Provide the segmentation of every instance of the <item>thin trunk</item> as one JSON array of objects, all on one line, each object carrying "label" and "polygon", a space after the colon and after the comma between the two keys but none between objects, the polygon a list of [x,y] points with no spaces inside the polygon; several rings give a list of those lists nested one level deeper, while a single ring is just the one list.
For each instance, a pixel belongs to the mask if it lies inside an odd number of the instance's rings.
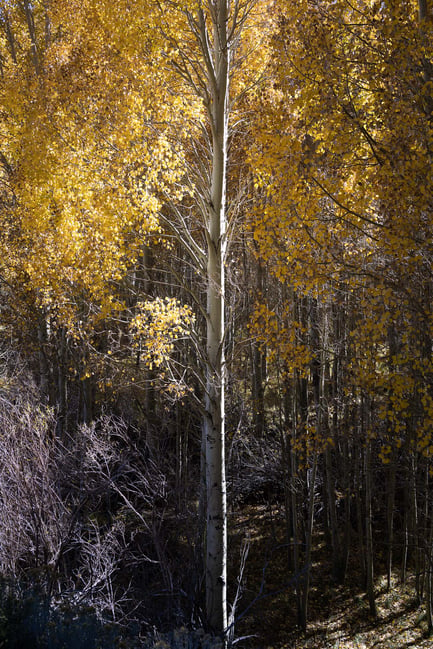
[{"label": "thin trunk", "polygon": [[292,432],[290,450],[290,494],[291,524],[293,536],[292,547],[292,557],[291,566],[292,564],[295,583],[295,588],[297,615],[297,622],[300,627],[302,622],[301,576],[300,573],[299,548],[298,506],[296,480],[297,472],[296,451],[295,453],[297,434],[297,425],[298,413],[297,394],[298,384],[296,371],[293,376],[293,380],[294,392],[292,402]]},{"label": "thin trunk", "polygon": [[430,519],[429,532],[427,540],[426,557],[427,566],[426,575],[426,614],[427,618],[428,634],[431,635],[433,631],[433,618],[432,595],[433,597],[432,589],[433,567],[433,506],[430,513]]},{"label": "thin trunk", "polygon": [[365,539],[363,521],[363,508],[361,495],[362,493],[362,486],[361,467],[363,462],[362,449],[356,445],[354,450],[355,460],[355,473],[354,482],[356,505],[357,525],[358,547],[358,554],[360,562],[360,568],[363,584],[366,585],[366,567],[365,544]]},{"label": "thin trunk", "polygon": [[420,570],[421,572],[421,578],[420,595],[422,600],[424,596],[424,590],[427,588],[426,583],[428,576],[428,558],[429,552],[431,552],[429,544],[429,536],[427,532],[430,528],[431,523],[430,518],[430,505],[429,482],[430,484],[429,475],[430,468],[428,463],[426,461],[424,479],[424,498],[423,527],[422,532],[420,529],[420,536],[419,540],[420,546],[420,550],[422,553]]},{"label": "thin trunk", "polygon": [[[348,566],[351,540],[352,486],[353,466],[353,451],[350,446],[350,440],[346,432],[350,429],[350,410],[346,402],[343,387],[345,383],[345,370],[348,355],[346,339],[348,335],[346,330],[347,318],[342,305],[337,303],[335,307],[334,322],[334,330],[335,340],[334,357],[332,365],[332,401],[333,405],[332,426],[334,443],[337,448],[339,437],[343,461],[344,506],[344,530],[341,551],[341,559],[339,580],[342,584],[345,579]],[[340,437],[340,427],[343,433]]]},{"label": "thin trunk", "polygon": [[[253,423],[256,436],[262,437],[265,430],[265,408],[264,399],[266,371],[266,351],[253,340],[251,344],[252,358],[252,389],[253,411]],[[257,268],[257,290],[262,296],[264,283],[263,272],[263,264],[259,261]]]},{"label": "thin trunk", "polygon": [[45,30],[45,47],[47,48],[50,46],[51,42],[51,24],[49,8],[49,4],[50,4],[49,0],[44,0],[44,18],[45,26],[44,24]]},{"label": "thin trunk", "polygon": [[80,418],[82,423],[89,424],[93,420],[94,416],[94,411],[93,406],[94,402],[93,391],[93,382],[91,377],[85,377],[81,382],[81,409]]},{"label": "thin trunk", "polygon": [[14,34],[13,34],[9,20],[8,14],[5,8],[3,8],[3,15],[5,22],[7,40],[8,40],[12,61],[16,64],[17,62],[15,42]]},{"label": "thin trunk", "polygon": [[419,20],[421,22],[427,19],[428,15],[428,13],[427,0],[418,0]]},{"label": "thin trunk", "polygon": [[395,495],[396,473],[396,465],[397,461],[396,456],[397,454],[395,448],[392,454],[388,477],[387,517],[388,540],[387,563],[387,589],[391,590],[392,572],[393,549],[394,535],[394,517]]},{"label": "thin trunk", "polygon": [[281,443],[281,454],[282,470],[284,486],[284,511],[286,534],[286,539],[288,551],[287,553],[288,567],[289,573],[292,568],[292,554],[290,544],[290,540],[292,536],[292,522],[291,505],[290,474],[289,470],[290,460],[289,442],[286,436],[285,432],[281,431],[280,435]]},{"label": "thin trunk", "polygon": [[39,76],[41,73],[41,69],[39,55],[37,45],[36,32],[33,13],[29,0],[23,0],[24,7],[27,25],[31,43],[31,51],[33,63],[36,73]]},{"label": "thin trunk", "polygon": [[[313,451],[312,466],[307,472],[307,485],[308,505],[305,532],[305,546],[303,576],[300,582],[302,586],[302,592],[300,614],[300,626],[305,631],[307,626],[308,614],[308,604],[311,568],[312,539],[314,520],[314,502],[317,467],[317,451]],[[310,322],[310,343],[314,354],[312,360],[310,369],[311,371],[316,428],[316,434],[319,439],[322,434],[322,422],[323,416],[321,400],[323,393],[324,365],[321,352],[319,319],[319,315],[317,299],[313,298],[309,302]],[[302,423],[303,432],[308,415],[308,402],[305,406],[305,419]]]},{"label": "thin trunk", "polygon": [[64,328],[60,328],[58,333],[57,350],[57,357],[54,380],[55,380],[56,406],[57,413],[56,428],[56,433],[59,438],[63,438],[64,434],[67,429],[67,390],[66,367],[67,366],[66,357],[67,350],[66,345],[66,333]]},{"label": "thin trunk", "polygon": [[265,355],[263,351],[256,342],[252,341],[251,346],[252,370],[252,389],[253,411],[253,424],[256,437],[263,437],[265,426],[264,388],[264,379],[266,363]]},{"label": "thin trunk", "polygon": [[372,490],[371,443],[367,440],[366,444],[365,459],[365,519],[366,541],[366,555],[367,585],[366,583],[367,595],[371,616],[376,618],[377,614],[374,591],[374,571],[372,521]]},{"label": "thin trunk", "polygon": [[[347,458],[347,439],[343,440],[345,452],[343,467],[343,471],[345,490],[345,541],[344,552],[341,545],[338,524],[335,493],[335,484],[333,474],[332,449],[328,444],[325,451],[325,464],[326,470],[325,475],[328,505],[330,524],[332,555],[332,578],[341,584],[344,580],[346,569],[350,527],[350,491]],[[332,364],[331,401],[333,405],[332,420],[332,437],[334,444],[335,452],[338,453],[337,440],[339,413],[339,405],[341,397],[339,388],[341,360],[339,356],[340,352],[341,324],[338,309],[334,319],[335,350]]]},{"label": "thin trunk", "polygon": [[303,589],[301,607],[301,628],[305,631],[307,627],[308,615],[308,604],[311,568],[311,555],[314,520],[314,502],[317,467],[317,453],[315,452],[313,456],[313,464],[310,477],[309,486],[308,511],[308,516],[306,533],[305,552],[305,572],[303,580]]},{"label": "thin trunk", "polygon": [[[400,577],[402,585],[406,583],[407,568],[408,550],[408,534],[407,505],[405,502],[405,507],[403,525],[403,541],[402,550],[401,571],[401,575]],[[405,497],[405,501],[408,499]]]},{"label": "thin trunk", "polygon": [[[293,525],[291,503],[291,488],[292,484],[291,477],[291,445],[289,431],[291,428],[293,437],[293,431],[295,411],[294,398],[295,382],[293,379],[293,388],[291,388],[289,379],[286,379],[284,388],[280,391],[283,395],[279,410],[280,414],[281,446],[281,452],[282,468],[284,487],[284,503],[287,549],[287,565],[289,573],[293,569],[291,539],[293,535]],[[278,378],[280,382],[280,376],[278,371]]]},{"label": "thin trunk", "polygon": [[40,387],[42,395],[50,400],[50,376],[48,360],[46,355],[46,351],[48,343],[47,326],[46,320],[44,315],[41,315],[38,322],[38,348],[39,370],[38,374]]},{"label": "thin trunk", "polygon": [[227,526],[225,460],[225,404],[224,315],[224,298],[225,288],[224,271],[226,216],[225,212],[228,126],[229,60],[230,55],[227,37],[228,21],[228,8],[226,0],[219,0],[213,8],[213,47],[212,56],[214,72],[214,82],[211,92],[211,100],[208,110],[212,136],[212,167],[207,236],[208,245],[207,282],[207,340],[206,345],[207,365],[204,431],[206,450],[206,497],[207,517],[206,540],[206,608],[208,625],[213,632],[223,635],[227,627]]},{"label": "thin trunk", "polygon": [[349,559],[351,536],[351,487],[350,483],[351,479],[351,471],[349,467],[349,455],[348,440],[343,438],[343,458],[344,465],[343,470],[345,498],[344,496],[345,508],[344,533],[343,540],[343,546],[341,550],[341,571],[339,575],[340,584],[344,582],[346,575]]},{"label": "thin trunk", "polygon": [[338,530],[335,493],[335,488],[332,473],[332,464],[331,449],[328,444],[325,450],[325,474],[327,498],[327,506],[329,515],[330,531],[332,554],[332,576],[334,580],[340,582],[342,578],[342,567],[340,542]]},{"label": "thin trunk", "polygon": [[302,598],[301,581],[299,555],[299,534],[298,525],[297,502],[296,483],[295,479],[296,473],[296,460],[294,448],[291,448],[290,453],[291,483],[291,505],[292,519],[293,541],[293,568],[295,583],[295,587],[297,611],[297,617],[298,625],[302,628],[303,619],[302,612]]},{"label": "thin trunk", "polygon": [[[387,587],[389,591],[391,587],[394,532],[394,519],[395,497],[396,473],[397,467],[398,451],[393,441],[393,424],[392,420],[387,420],[387,434],[391,442],[392,449],[388,474],[388,483],[387,506],[386,516],[387,520],[388,539],[387,556]],[[400,349],[398,328],[394,322],[389,328],[388,333],[389,360],[388,363],[390,375],[398,370],[396,362]],[[389,404],[388,408],[392,413],[393,407],[393,390],[392,387],[388,396]]]},{"label": "thin trunk", "polygon": [[[145,430],[146,440],[146,445],[151,453],[157,453],[158,437],[155,433],[156,428],[155,423],[157,418],[156,413],[156,393],[154,385],[156,377],[156,373],[155,369],[145,368],[146,378],[144,396],[144,408],[146,420],[146,426]],[[155,296],[154,285],[154,268],[155,262],[151,247],[146,244],[143,248],[141,266],[137,270],[134,279],[134,288],[138,295],[143,295],[145,299],[151,299]]]},{"label": "thin trunk", "polygon": [[418,498],[416,477],[417,471],[417,460],[415,452],[411,451],[410,460],[410,490],[409,531],[409,542],[414,555],[415,565],[415,587],[418,600],[419,602],[421,598],[420,595],[420,550],[418,536]]},{"label": "thin trunk", "polygon": [[[200,217],[206,249],[202,250],[202,239],[195,240],[177,206],[172,203],[174,213],[180,220],[172,229],[206,283],[206,327],[205,344],[200,349],[201,360],[205,373],[205,393],[202,431],[205,454],[206,496],[206,537],[205,562],[206,596],[206,622],[211,631],[225,638],[227,630],[227,569],[226,565],[227,545],[226,479],[225,472],[225,404],[226,380],[225,346],[227,340],[225,316],[225,278],[227,213],[226,206],[230,98],[230,67],[232,52],[238,43],[253,0],[244,2],[225,0],[201,0],[188,6],[173,2],[159,3],[164,13],[178,10],[198,48],[179,50],[178,34],[168,37],[179,55],[173,63],[174,68],[202,103],[204,113],[200,138],[205,135],[208,160],[197,159],[197,168],[191,167],[196,207]],[[203,311],[200,295],[196,295],[201,315]]]}]

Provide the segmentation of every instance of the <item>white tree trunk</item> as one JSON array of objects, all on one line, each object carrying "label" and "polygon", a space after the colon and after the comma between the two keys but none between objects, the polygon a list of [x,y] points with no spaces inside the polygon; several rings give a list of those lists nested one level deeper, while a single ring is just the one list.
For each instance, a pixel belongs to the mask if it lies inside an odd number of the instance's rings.
[{"label": "white tree trunk", "polygon": [[[176,35],[170,36],[171,43],[180,54],[173,62],[174,67],[196,96],[202,100],[205,111],[197,151],[209,151],[209,158],[203,164],[203,159],[191,160],[190,167],[197,207],[204,227],[206,246],[202,249],[201,238],[196,240],[187,229],[179,209],[174,206],[174,213],[179,219],[177,225],[168,221],[168,225],[183,244],[195,267],[206,279],[207,293],[206,315],[207,327],[205,346],[199,352],[206,370],[203,433],[203,446],[205,458],[206,490],[206,538],[205,561],[206,587],[206,615],[209,628],[218,635],[225,636],[227,629],[227,530],[225,456],[225,369],[224,346],[225,329],[224,308],[227,213],[226,207],[230,95],[231,58],[240,38],[242,30],[255,0],[197,0],[192,9],[183,9],[173,0],[167,0],[167,11],[179,10],[185,15],[197,48],[187,49]],[[196,298],[202,311],[200,298]],[[202,137],[206,141],[203,149]]]},{"label": "white tree trunk", "polygon": [[207,355],[206,397],[204,427],[206,454],[206,486],[207,508],[206,541],[206,610],[209,627],[216,633],[223,634],[227,627],[227,604],[226,600],[227,578],[226,560],[227,552],[227,530],[224,427],[225,411],[224,395],[225,387],[224,331],[224,268],[226,225],[226,211],[225,207],[228,127],[229,59],[229,49],[227,39],[227,29],[228,11],[227,0],[209,1],[209,8],[212,18],[213,38],[211,55],[213,60],[214,78],[209,85],[210,102],[207,108],[212,134],[212,157],[210,198],[207,219],[207,339],[206,343]]}]

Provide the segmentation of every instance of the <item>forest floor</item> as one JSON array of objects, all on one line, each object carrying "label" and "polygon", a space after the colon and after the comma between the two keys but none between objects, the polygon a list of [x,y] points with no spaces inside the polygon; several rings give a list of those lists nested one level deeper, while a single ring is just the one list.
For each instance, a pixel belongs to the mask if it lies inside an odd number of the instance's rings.
[{"label": "forest floor", "polygon": [[236,635],[239,647],[245,649],[432,649],[433,638],[426,635],[427,628],[424,608],[416,603],[413,579],[410,575],[403,585],[396,572],[390,591],[386,587],[386,577],[380,575],[379,566],[376,573],[377,617],[374,621],[370,616],[368,604],[362,586],[353,578],[353,571],[343,586],[331,583],[329,562],[326,556],[323,535],[316,533],[312,559],[311,588],[309,603],[309,622],[307,632],[302,633],[296,625],[296,608],[293,583],[287,569],[287,547],[284,543],[284,531],[282,527],[282,517],[278,511],[271,512],[267,506],[242,508],[242,514],[233,514],[231,528],[232,547],[241,547],[244,539],[248,536],[249,551],[242,580],[243,594],[237,609]]}]

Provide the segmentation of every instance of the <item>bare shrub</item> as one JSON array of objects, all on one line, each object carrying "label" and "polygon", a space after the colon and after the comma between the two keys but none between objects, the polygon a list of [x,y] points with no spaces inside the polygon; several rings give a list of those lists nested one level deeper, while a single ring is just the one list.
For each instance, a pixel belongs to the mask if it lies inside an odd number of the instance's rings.
[{"label": "bare shrub", "polygon": [[52,412],[17,394],[12,397],[2,392],[0,398],[0,569],[3,575],[18,577],[26,573],[44,570],[47,576],[50,570],[56,563],[69,527],[70,514],[61,499],[57,486],[56,466],[53,462],[53,433],[55,424]]},{"label": "bare shrub", "polygon": [[282,468],[280,439],[276,431],[272,432],[267,435],[265,444],[263,439],[257,439],[246,430],[240,430],[238,435],[233,438],[229,451],[228,466],[228,479],[230,486],[229,492],[233,503],[254,504],[267,503],[283,498],[284,473]]},{"label": "bare shrub", "polygon": [[[67,601],[71,605],[92,605],[100,617],[126,623],[135,617],[153,622],[161,613],[161,602],[177,622],[182,620],[180,599],[189,600],[182,588],[182,578],[192,578],[187,567],[191,551],[188,536],[192,529],[186,512],[175,513],[177,499],[164,472],[150,456],[137,431],[132,429],[119,419],[103,417],[90,425],[80,427],[73,433],[60,439],[56,434],[56,423],[54,413],[38,401],[37,391],[30,384],[29,389],[0,391],[0,575],[17,582],[37,585],[55,606]],[[160,464],[168,463],[167,456]]]},{"label": "bare shrub", "polygon": [[135,575],[143,571],[143,564],[157,566],[161,575],[165,574],[164,558],[159,554],[160,538],[155,532],[155,516],[163,520],[166,501],[167,487],[165,476],[147,456],[145,448],[138,447],[125,423],[117,419],[105,417],[89,426],[82,426],[76,436],[69,440],[68,451],[63,458],[63,474],[76,477],[65,486],[64,502],[74,503],[75,511],[81,510],[74,527],[72,543],[77,556],[73,571],[73,585],[76,597],[90,600],[114,620],[121,621],[127,611],[134,607]]}]

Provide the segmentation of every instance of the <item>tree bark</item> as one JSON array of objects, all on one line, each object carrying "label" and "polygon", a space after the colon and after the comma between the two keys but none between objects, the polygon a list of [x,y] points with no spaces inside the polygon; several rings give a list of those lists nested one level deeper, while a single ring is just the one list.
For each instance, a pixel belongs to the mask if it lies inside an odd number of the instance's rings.
[{"label": "tree bark", "polygon": [[[193,181],[193,188],[201,236],[197,240],[194,232],[190,232],[178,205],[171,201],[174,217],[164,219],[186,251],[194,268],[206,282],[206,311],[199,295],[193,296],[206,320],[205,341],[198,348],[205,375],[202,382],[205,394],[201,409],[203,413],[203,439],[205,490],[206,533],[204,559],[206,586],[206,617],[209,630],[218,635],[225,637],[227,630],[227,569],[226,565],[227,545],[227,519],[225,461],[225,412],[226,372],[225,348],[227,343],[225,315],[225,277],[227,214],[226,208],[230,97],[231,58],[254,0],[199,0],[189,9],[170,0],[161,4],[168,12],[179,11],[186,19],[185,26],[194,40],[194,46],[191,50],[183,48],[176,33],[168,36],[178,57],[174,56],[173,67],[201,101],[204,108],[204,115],[199,117],[198,151],[203,152],[201,138],[205,138],[206,164],[196,151],[192,150],[193,160],[189,167]],[[198,126],[195,118],[193,130]]]},{"label": "tree bark", "polygon": [[432,590],[433,568],[432,562],[433,560],[433,509],[432,507],[430,512],[429,531],[427,541],[426,558],[427,562],[426,577],[426,611],[428,634],[431,635],[433,631],[433,616],[432,599],[433,595]]},{"label": "tree bark", "polygon": [[33,63],[35,71],[38,76],[41,74],[41,68],[38,50],[37,45],[36,33],[32,8],[29,0],[24,0],[23,4],[24,4],[25,13],[28,30],[31,42],[31,51]]},{"label": "tree bark", "polygon": [[308,605],[311,570],[311,556],[313,536],[314,516],[314,509],[315,489],[317,469],[317,453],[314,452],[308,488],[308,517],[306,529],[305,550],[305,574],[303,580],[303,587],[301,607],[301,628],[306,632],[308,617]]},{"label": "tree bark", "polygon": [[[211,182],[208,214],[207,245],[207,292],[206,389],[204,430],[206,453],[206,502],[207,514],[206,537],[206,608],[208,625],[213,632],[223,635],[227,627],[227,526],[225,460],[225,410],[224,307],[225,288],[224,265],[226,238],[226,186],[228,123],[229,63],[230,52],[227,33],[228,25],[228,0],[219,0],[209,8],[213,24],[212,58],[214,74],[213,83],[209,86],[210,101],[207,107],[212,136]],[[202,13],[198,20],[205,21]]]},{"label": "tree bark", "polygon": [[[366,549],[366,582],[367,598],[369,603],[370,613],[373,618],[377,618],[377,612],[374,591],[374,565],[373,542],[372,505],[372,455],[371,442],[368,438],[369,432],[369,427],[367,424],[366,435],[365,464],[365,527]],[[371,415],[369,399],[365,405],[367,406],[366,421],[368,423]]]},{"label": "tree bark", "polygon": [[395,496],[397,454],[395,448],[392,453],[388,476],[387,514],[388,543],[387,560],[387,589],[391,590],[393,552],[394,534],[394,518]]}]

